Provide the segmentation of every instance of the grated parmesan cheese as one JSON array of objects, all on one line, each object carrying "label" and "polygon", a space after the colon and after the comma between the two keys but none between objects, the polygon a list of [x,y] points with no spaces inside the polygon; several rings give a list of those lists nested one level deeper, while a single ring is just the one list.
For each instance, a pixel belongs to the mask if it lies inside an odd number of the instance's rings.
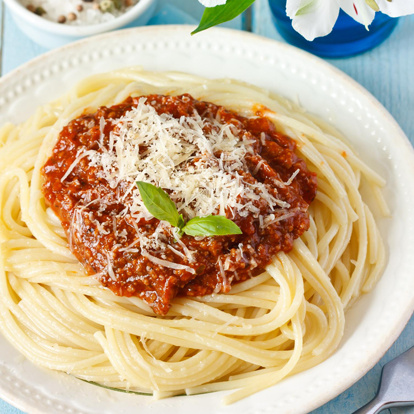
[{"label": "grated parmesan cheese", "polygon": [[[136,181],[145,181],[167,190],[178,209],[187,219],[214,214],[226,215],[226,211],[234,216],[236,210],[241,217],[251,214],[257,218],[261,210],[252,202],[261,198],[265,199],[271,211],[281,207],[289,209],[289,204],[270,194],[267,186],[260,182],[252,183],[244,181],[239,172],[248,171],[244,158],[247,152],[251,151],[251,140],[246,136],[239,136],[239,131],[236,126],[229,124],[222,124],[216,119],[204,120],[197,112],[191,117],[182,116],[179,120],[168,114],[159,115],[153,107],[146,103],[146,98],[141,98],[137,106],[116,121],[116,126],[110,135],[108,143],[105,147],[102,142],[99,150],[89,150],[79,154],[74,163],[78,162],[83,156],[87,156],[91,165],[101,167],[100,173],[113,189],[123,186],[126,195],[132,195],[132,204],[128,206],[130,214],[138,221],[143,218],[148,220],[152,217],[145,207],[136,186]],[[101,122],[100,131],[105,127]]]},{"label": "grated parmesan cheese", "polygon": [[[114,191],[92,201],[89,192],[83,200],[88,204],[76,206],[71,222],[69,243],[72,244],[72,233],[78,232],[90,222],[102,234],[114,234],[115,238],[124,241],[115,249],[121,253],[138,252],[155,264],[167,268],[196,273],[192,267],[166,260],[165,252],[169,250],[189,264],[193,263],[196,252],[191,250],[181,241],[178,232],[167,223],[160,221],[153,232],[149,233],[139,225],[140,220],[150,220],[153,216],[147,211],[135,182],[140,181],[148,182],[167,191],[180,212],[188,219],[216,214],[231,217],[252,217],[258,220],[259,227],[263,229],[274,223],[295,216],[297,209],[291,209],[289,203],[277,198],[278,193],[268,184],[253,179],[246,160],[251,154],[257,159],[253,146],[256,142],[249,133],[240,128],[238,123],[222,123],[218,111],[215,117],[201,117],[195,109],[191,116],[175,117],[168,113],[160,113],[143,97],[138,99],[137,105],[117,119],[99,117],[99,135],[97,149],[82,147],[60,181],[68,180],[76,166],[86,158],[90,167],[97,167],[97,177],[105,180]],[[233,269],[232,260],[229,256],[223,263],[220,258],[218,266],[223,281],[222,290],[232,283],[224,273]],[[106,208],[115,203],[125,205],[121,212],[105,221],[100,219]],[[125,218],[136,234],[136,239],[128,241],[128,231],[118,229],[118,219]],[[286,182],[275,177],[271,178],[273,184],[280,188],[290,185],[299,173],[298,168]],[[262,168],[271,168],[264,159],[260,159],[252,172],[254,177]],[[110,278],[116,280],[111,260],[108,254],[107,271]],[[94,214],[83,212],[90,203],[98,203]],[[246,261],[240,244],[236,254],[239,259]],[[107,123],[110,128],[109,137],[104,133]],[[248,258],[250,265],[254,267],[256,263],[253,258]],[[172,237],[177,243],[175,247],[168,242]],[[261,143],[265,143],[265,135],[261,133]]]},{"label": "grated parmesan cheese", "polygon": [[195,270],[192,268],[188,266],[180,264],[161,259],[152,255],[148,253],[145,249],[141,248],[141,252],[142,256],[146,257],[154,263],[167,268],[178,269],[179,269],[185,270],[193,274],[195,274]]}]

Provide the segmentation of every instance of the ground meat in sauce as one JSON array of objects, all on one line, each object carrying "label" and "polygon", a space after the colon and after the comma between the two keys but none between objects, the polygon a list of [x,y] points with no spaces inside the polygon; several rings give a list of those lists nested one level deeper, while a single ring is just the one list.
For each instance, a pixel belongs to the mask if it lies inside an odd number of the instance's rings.
[{"label": "ground meat in sauce", "polygon": [[[129,98],[119,105],[99,108],[96,113],[84,115],[70,122],[61,132],[52,154],[43,168],[44,183],[43,190],[46,201],[61,221],[68,238],[71,250],[84,266],[88,274],[97,274],[101,283],[120,296],[138,296],[152,307],[156,314],[166,315],[175,296],[199,296],[221,292],[229,292],[232,284],[245,280],[259,273],[279,250],[286,252],[292,249],[293,241],[309,228],[308,206],[316,195],[316,175],[308,170],[305,162],[295,154],[296,142],[277,132],[274,125],[263,116],[245,118],[214,104],[197,101],[187,94],[176,97],[152,95],[147,99],[158,113],[169,113],[175,117],[190,116],[196,111],[203,117],[219,118],[221,123],[242,124],[241,133],[252,135],[254,153],[248,152],[244,158],[249,170],[240,172],[246,182],[263,182],[279,199],[289,203],[292,214],[284,220],[274,222],[265,227],[261,226],[258,219],[250,215],[230,217],[243,231],[243,235],[234,235],[198,238],[184,235],[180,241],[188,248],[196,252],[191,262],[183,255],[178,255],[170,248],[157,255],[161,259],[189,266],[193,271],[163,267],[142,255],[138,245],[126,251],[123,247],[133,245],[136,240],[136,226],[150,234],[154,232],[160,222],[156,219],[136,221],[129,215],[122,215],[128,196],[121,204],[122,188],[112,189],[104,179],[97,174],[99,167],[91,167],[86,156],[80,160],[66,178],[62,180],[82,148],[98,150],[100,136],[100,119],[117,119],[138,104],[139,98]],[[183,251],[170,232],[166,232],[165,238],[175,250]],[[262,200],[258,200],[257,205],[262,215],[279,214],[269,210]],[[106,141],[114,126],[107,121],[103,131]],[[286,182],[298,169],[299,171],[290,185],[278,186],[274,182]],[[82,225],[75,230],[70,226],[75,217]],[[103,198],[113,201],[103,207],[98,201]]]}]

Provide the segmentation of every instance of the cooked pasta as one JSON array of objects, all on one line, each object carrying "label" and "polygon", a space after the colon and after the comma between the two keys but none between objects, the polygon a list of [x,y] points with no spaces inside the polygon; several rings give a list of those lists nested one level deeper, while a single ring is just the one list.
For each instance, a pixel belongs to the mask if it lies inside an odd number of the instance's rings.
[{"label": "cooked pasta", "polygon": [[[150,73],[136,67],[88,77],[59,100],[39,108],[34,115],[20,125],[6,125],[0,131],[0,326],[2,334],[26,357],[39,366],[66,372],[79,378],[113,388],[153,394],[157,398],[222,390],[235,390],[225,396],[225,403],[231,403],[275,384],[288,376],[318,364],[334,352],[341,340],[345,321],[344,312],[360,295],[373,287],[380,276],[385,263],[384,247],[372,212],[364,199],[382,197],[378,189],[385,184],[382,178],[365,164],[334,128],[275,94],[235,80],[210,80],[183,73]],[[43,177],[41,172],[63,127],[80,115],[122,102],[128,97],[155,94],[179,95],[187,92],[196,99],[215,103],[246,117],[254,116],[259,112],[273,122],[277,130],[297,141],[297,153],[317,175],[318,189],[315,199],[309,207],[310,227],[294,244],[290,252],[277,254],[262,274],[233,285],[229,293],[216,293],[199,297],[175,297],[167,316],[155,315],[146,302],[137,297],[117,296],[100,284],[96,277],[88,275],[69,249],[68,240],[62,226],[45,201],[42,191]],[[376,204],[382,207],[382,214],[388,214],[385,204],[380,200]]]}]

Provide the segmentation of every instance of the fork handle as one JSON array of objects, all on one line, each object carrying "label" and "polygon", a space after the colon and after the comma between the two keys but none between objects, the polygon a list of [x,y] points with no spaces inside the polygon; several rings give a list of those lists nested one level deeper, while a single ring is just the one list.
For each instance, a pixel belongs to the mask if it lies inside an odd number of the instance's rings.
[{"label": "fork handle", "polygon": [[374,399],[353,413],[354,414],[375,414],[380,412],[380,411],[386,407],[384,407],[385,403],[379,399],[378,398],[374,398]]}]

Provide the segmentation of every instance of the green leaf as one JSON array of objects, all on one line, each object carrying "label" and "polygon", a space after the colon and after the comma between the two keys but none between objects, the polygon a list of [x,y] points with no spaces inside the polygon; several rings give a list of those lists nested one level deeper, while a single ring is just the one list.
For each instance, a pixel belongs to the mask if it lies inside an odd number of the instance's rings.
[{"label": "green leaf", "polygon": [[164,190],[149,183],[138,181],[136,183],[145,206],[147,209],[155,218],[169,222],[171,225],[180,229],[179,235],[185,234],[192,236],[211,236],[237,234],[242,234],[240,228],[233,222],[225,217],[221,216],[195,217],[186,224],[182,215],[178,213],[176,206],[169,196]]},{"label": "green leaf", "polygon": [[213,7],[205,9],[199,25],[191,34],[195,34],[211,27],[231,20],[236,17],[243,12],[250,6],[254,3],[255,0],[227,0],[226,4]]},{"label": "green leaf", "polygon": [[242,234],[241,229],[232,221],[223,216],[215,215],[211,215],[206,217],[196,217],[187,222],[187,224],[181,230],[186,234],[192,236],[217,236],[221,235]]},{"label": "green leaf", "polygon": [[183,217],[181,213],[179,216],[177,227],[180,229],[181,229],[185,226],[185,222]]},{"label": "green leaf", "polygon": [[179,214],[174,203],[166,192],[159,188],[149,183],[138,181],[136,183],[145,206],[151,215],[152,214],[156,219],[167,221],[173,226],[181,228],[184,222],[182,215]]}]

